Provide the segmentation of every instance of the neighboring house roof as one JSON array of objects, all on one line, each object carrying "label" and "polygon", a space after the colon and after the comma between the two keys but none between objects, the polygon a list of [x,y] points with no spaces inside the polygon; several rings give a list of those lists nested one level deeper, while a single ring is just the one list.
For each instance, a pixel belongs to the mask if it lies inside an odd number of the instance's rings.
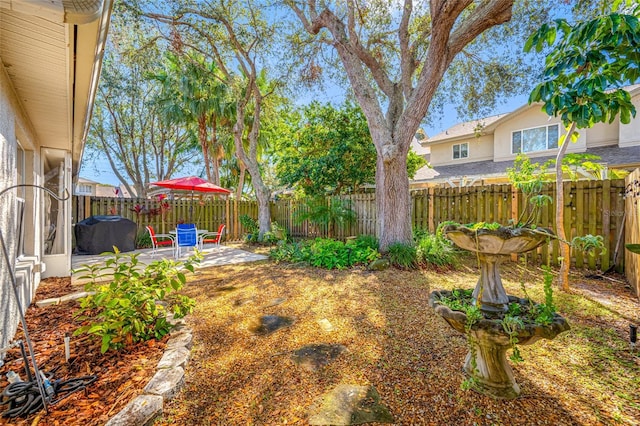
[{"label": "neighboring house roof", "polygon": [[410,145],[413,150],[417,155],[421,156],[430,155],[430,147],[426,147],[422,145],[418,139],[414,137]]},{"label": "neighboring house roof", "polygon": [[96,197],[108,197],[129,198],[133,198],[131,194],[127,190],[124,186],[114,186],[103,184],[98,184],[96,188]]},{"label": "neighboring house roof", "polygon": [[[478,177],[481,179],[504,176],[507,168],[512,167],[514,162],[512,160],[497,162],[489,160],[454,165],[438,166],[436,170],[430,168],[431,172],[425,172],[419,179],[419,174],[426,166],[419,170],[413,180],[417,184],[425,181],[431,183],[439,183],[444,182],[450,179],[456,179],[469,176]],[[616,145],[611,146],[588,148],[586,153],[600,156],[602,158],[597,162],[605,164],[611,168],[620,168],[637,167],[640,162],[640,146],[625,147],[621,148]],[[533,162],[541,164],[552,158],[555,158],[555,154],[551,156],[539,157],[532,159]]]},{"label": "neighboring house roof", "polygon": [[457,124],[436,135],[421,142],[423,146],[439,142],[444,140],[448,140],[475,135],[476,131],[481,129],[485,129],[500,119],[509,114],[501,114],[492,116]]},{"label": "neighboring house roof", "polygon": [[92,184],[98,185],[99,183],[95,181],[93,181],[89,179],[81,177],[78,178],[78,183],[87,184]]},{"label": "neighboring house roof", "polygon": [[[477,135],[475,130],[480,130],[484,134],[492,134],[495,128],[501,123],[530,108],[541,107],[542,103],[535,103],[531,104],[525,104],[513,111],[509,113],[500,114],[457,124],[430,138],[420,141],[423,146],[427,146],[439,143],[453,141],[457,139],[462,139]],[[623,89],[633,95],[640,92],[640,84],[636,84],[623,87]]]}]

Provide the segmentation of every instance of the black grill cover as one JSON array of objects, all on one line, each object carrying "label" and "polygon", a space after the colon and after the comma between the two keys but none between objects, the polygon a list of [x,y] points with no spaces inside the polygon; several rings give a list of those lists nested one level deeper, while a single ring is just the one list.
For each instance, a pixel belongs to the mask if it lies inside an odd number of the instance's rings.
[{"label": "black grill cover", "polygon": [[74,230],[76,242],[76,254],[99,254],[105,252],[112,252],[115,245],[121,252],[126,252],[135,250],[135,243],[137,228],[135,222],[120,216],[92,216],[76,224]]}]

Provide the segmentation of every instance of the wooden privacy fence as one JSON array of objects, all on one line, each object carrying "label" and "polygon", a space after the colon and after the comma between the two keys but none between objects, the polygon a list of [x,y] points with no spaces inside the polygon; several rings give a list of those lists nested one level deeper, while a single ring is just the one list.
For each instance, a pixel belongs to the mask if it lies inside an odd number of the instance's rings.
[{"label": "wooden privacy fence", "polygon": [[[578,252],[572,253],[575,266],[606,270],[615,264],[620,272],[624,261],[624,242],[625,180],[615,180],[564,182],[565,214],[565,229],[568,239],[589,234],[603,236],[606,250],[596,257],[584,256]],[[483,222],[507,224],[518,219],[525,208],[525,198],[508,184],[456,188],[436,187],[411,192],[412,212],[412,223],[415,228],[427,229],[434,233],[439,223],[449,220],[461,223]],[[331,236],[340,239],[360,235],[376,235],[376,201],[374,193],[363,193],[328,199],[324,203],[342,203],[356,212],[356,222],[332,227],[320,227],[297,218],[309,208],[304,201],[286,199],[271,202],[272,220],[287,229],[290,236],[303,238]],[[160,209],[160,203],[154,200],[89,197],[75,197],[73,217],[78,221],[93,215],[117,214],[135,221],[141,229],[149,223],[160,232],[172,230],[180,219],[189,220],[191,200],[167,200],[169,209]],[[201,204],[194,200],[192,217],[198,228],[213,230],[221,223],[227,224],[227,240],[240,240],[245,232],[239,222],[239,217],[245,214],[257,219],[257,203],[253,201],[215,200]],[[555,185],[550,183],[544,186],[542,193],[551,196],[554,202],[542,209],[539,225],[555,229]],[[558,264],[559,248],[557,242],[551,242],[529,257],[534,261],[545,261],[548,257],[553,264]],[[156,214],[135,214],[135,205],[145,206],[145,210]]]},{"label": "wooden privacy fence", "polygon": [[[636,169],[634,172],[627,176],[625,180],[625,243],[630,244],[640,244],[640,169]],[[640,255],[625,249],[625,275],[636,295],[640,297]]]}]

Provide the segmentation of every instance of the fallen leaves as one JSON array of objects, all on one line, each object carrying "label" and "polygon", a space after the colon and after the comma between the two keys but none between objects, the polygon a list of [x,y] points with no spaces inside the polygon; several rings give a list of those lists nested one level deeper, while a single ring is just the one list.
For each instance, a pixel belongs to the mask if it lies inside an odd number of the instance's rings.
[{"label": "fallen leaves", "polygon": [[[327,281],[327,271],[266,263],[219,267],[204,271],[197,282],[187,285],[186,292],[197,299],[196,312],[188,319],[194,330],[194,347],[183,392],[165,406],[165,415],[158,425],[181,424],[266,425],[307,424],[309,407],[318,396],[341,383],[375,386],[399,424],[472,425],[508,424],[513,425],[584,425],[610,423],[633,424],[640,422],[640,401],[637,393],[640,377],[640,365],[626,352],[615,362],[618,397],[613,391],[608,371],[585,371],[583,364],[571,364],[572,356],[598,364],[607,358],[593,349],[603,345],[624,345],[624,330],[619,327],[620,318],[637,314],[640,305],[622,285],[610,287],[606,296],[598,291],[599,281],[585,279],[582,284],[607,300],[608,309],[600,309],[602,302],[579,294],[561,295],[558,305],[575,330],[552,341],[543,341],[522,348],[525,363],[514,365],[514,373],[523,390],[522,398],[512,401],[499,401],[459,388],[464,378],[461,368],[467,351],[465,338],[453,330],[427,306],[431,290],[474,286],[478,273],[473,260],[461,270],[441,274],[431,271],[332,271]],[[296,366],[290,354],[307,344],[343,344],[348,349],[332,363],[316,372],[307,372]],[[248,327],[252,320],[265,315],[282,315],[296,318],[295,324],[266,336],[253,336]],[[528,276],[527,290],[534,299],[543,300],[541,273],[534,270]],[[521,295],[519,274],[506,272],[502,277],[510,294]],[[330,332],[322,328],[322,318],[335,326]],[[285,298],[285,303],[273,306],[271,301]],[[222,293],[218,287],[234,288]],[[242,304],[233,303],[240,299],[250,301]],[[583,377],[591,386],[583,386]],[[600,324],[589,322],[596,318]]]}]

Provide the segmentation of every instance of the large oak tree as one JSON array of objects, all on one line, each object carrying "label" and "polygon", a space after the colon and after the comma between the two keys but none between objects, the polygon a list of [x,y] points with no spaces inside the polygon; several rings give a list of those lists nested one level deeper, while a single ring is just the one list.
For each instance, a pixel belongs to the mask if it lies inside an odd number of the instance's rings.
[{"label": "large oak tree", "polygon": [[[333,6],[328,2],[286,0],[287,4],[294,10],[307,32],[331,44],[340,58],[354,94],[367,119],[371,135],[377,151],[376,182],[377,228],[381,249],[385,250],[392,242],[411,242],[409,187],[406,163],[411,141],[427,112],[438,86],[450,64],[465,47],[486,30],[511,20],[513,0],[495,0],[476,2],[469,0],[431,0],[427,8],[416,6],[412,0],[404,0],[397,14],[388,13],[387,23],[379,19],[382,3],[351,0]],[[384,49],[384,43],[393,45],[396,49]],[[384,55],[397,55],[393,61]],[[388,67],[391,61],[396,67]]]}]

